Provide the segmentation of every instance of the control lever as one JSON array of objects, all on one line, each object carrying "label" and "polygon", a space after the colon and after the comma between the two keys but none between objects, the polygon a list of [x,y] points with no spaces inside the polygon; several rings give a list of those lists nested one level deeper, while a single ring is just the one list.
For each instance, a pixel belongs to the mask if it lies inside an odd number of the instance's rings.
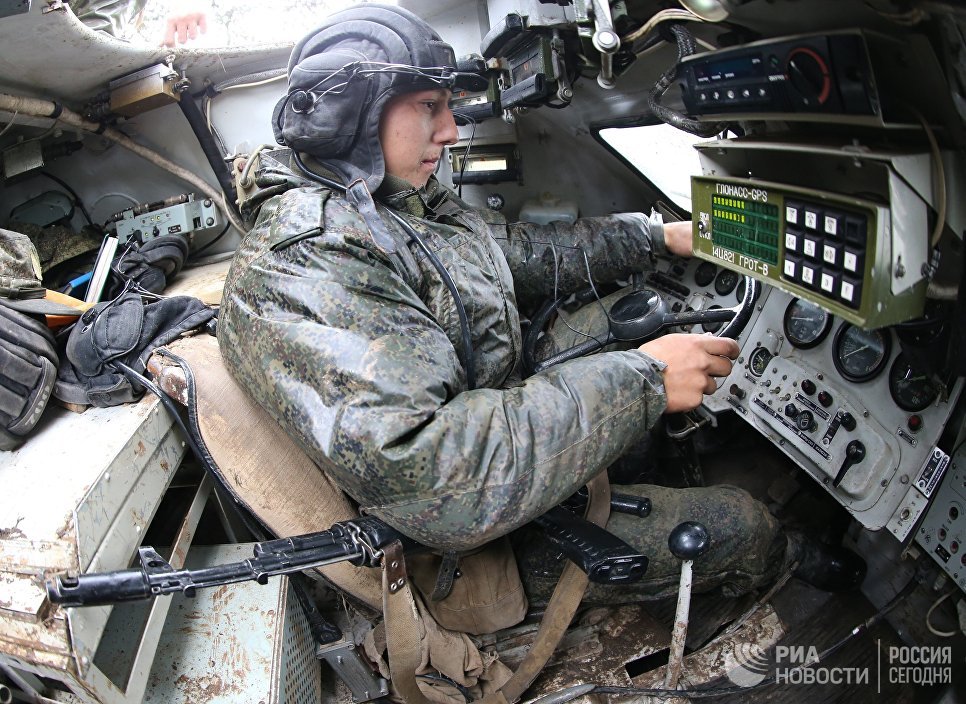
[{"label": "control lever", "polygon": [[866,455],[865,445],[860,440],[853,440],[846,446],[846,456],[842,466],[838,472],[832,483],[834,487],[838,487],[852,466],[863,461]]},{"label": "control lever", "polygon": [[608,89],[613,89],[616,84],[613,69],[613,56],[620,49],[621,40],[614,28],[609,0],[592,0],[596,30],[592,39],[594,47],[600,52],[601,62],[601,69],[597,81],[601,88]]},{"label": "control lever", "polygon": [[669,535],[668,544],[671,554],[682,560],[682,564],[677,606],[668,662],[664,684],[664,689],[676,690],[680,677],[687,634],[692,582],[692,568],[694,560],[704,554],[710,545],[710,538],[706,527],[699,522],[687,521],[678,525]]},{"label": "control lever", "polygon": [[[611,492],[610,507],[612,512],[623,513],[643,518],[647,517],[652,509],[652,504],[649,498],[620,493]],[[579,513],[583,512],[588,501],[589,493],[586,487],[583,487],[564,502],[565,506],[572,511]]]}]

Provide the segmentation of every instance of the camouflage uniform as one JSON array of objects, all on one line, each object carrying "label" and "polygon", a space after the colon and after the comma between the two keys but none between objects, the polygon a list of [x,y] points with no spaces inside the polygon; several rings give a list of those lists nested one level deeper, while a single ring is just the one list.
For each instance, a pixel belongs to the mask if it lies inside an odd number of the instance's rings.
[{"label": "camouflage uniform", "polygon": [[87,26],[92,30],[104,32],[120,38],[125,37],[127,28],[143,10],[148,0],[72,0],[69,4],[75,15]]},{"label": "camouflage uniform", "polygon": [[[463,551],[515,530],[564,499],[641,439],[662,413],[665,402],[660,363],[638,350],[609,352],[567,362],[520,381],[521,341],[518,305],[558,292],[586,287],[588,261],[596,282],[613,281],[648,267],[653,245],[644,215],[630,214],[579,220],[575,225],[508,224],[496,213],[472,209],[432,179],[426,189],[391,195],[395,179],[387,177],[379,199],[403,214],[445,266],[461,294],[470,323],[477,388],[469,391],[459,357],[460,327],[454,301],[435,268],[387,215],[382,218],[395,238],[394,250],[378,245],[357,210],[336,192],[302,183],[277,162],[258,181],[272,195],[261,207],[256,225],[238,249],[227,279],[219,327],[220,348],[231,372],[359,506],[429,546]],[[610,523],[632,544],[663,544],[670,529],[699,507],[719,545],[698,573],[747,577],[741,586],[757,583],[775,571],[785,545],[766,510],[743,493],[727,489],[673,490],[639,486],[638,491],[655,497],[655,517],[644,520],[615,516]],[[680,569],[670,556],[655,560],[651,574],[655,591],[661,591]]]}]

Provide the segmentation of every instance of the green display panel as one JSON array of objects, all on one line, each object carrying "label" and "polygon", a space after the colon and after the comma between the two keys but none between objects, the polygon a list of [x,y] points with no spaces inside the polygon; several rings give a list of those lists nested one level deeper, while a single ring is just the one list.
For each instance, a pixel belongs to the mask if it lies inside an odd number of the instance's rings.
[{"label": "green display panel", "polygon": [[919,317],[924,307],[926,285],[924,281],[895,296],[891,289],[890,269],[892,217],[888,207],[868,201],[816,190],[750,180],[698,176],[692,178],[693,248],[696,256],[753,277],[814,302],[846,320],[866,328],[875,328]]},{"label": "green display panel", "polygon": [[712,198],[711,226],[713,235],[712,241],[735,252],[759,259],[772,265],[777,265],[779,245],[779,214],[778,207],[772,204],[751,202],[746,199],[714,194]]}]

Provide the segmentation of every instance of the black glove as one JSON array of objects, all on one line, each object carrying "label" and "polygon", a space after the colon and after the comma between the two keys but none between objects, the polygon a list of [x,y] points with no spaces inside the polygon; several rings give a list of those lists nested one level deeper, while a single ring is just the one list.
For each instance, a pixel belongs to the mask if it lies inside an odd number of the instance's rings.
[{"label": "black glove", "polygon": [[0,450],[14,450],[35,426],[48,402],[57,376],[58,358],[53,336],[44,324],[27,315],[12,309],[0,303]]},{"label": "black glove", "polygon": [[[181,269],[188,254],[188,245],[186,240],[178,235],[161,235],[146,242],[135,250],[126,250],[119,254],[112,263],[111,286],[107,298],[114,298],[122,292],[128,279],[133,279],[141,288],[154,293],[162,293],[168,283]],[[120,280],[114,270],[121,274]]]},{"label": "black glove", "polygon": [[167,344],[186,332],[204,325],[214,317],[214,311],[197,299],[185,296],[176,296],[145,304],[137,293],[129,292],[113,301],[98,304],[83,315],[72,329],[66,345],[66,359],[60,370],[54,395],[65,402],[106,407],[137,400],[143,393],[142,385],[133,383],[113,366],[113,362],[122,362],[139,372],[144,371],[148,358],[157,347]]}]

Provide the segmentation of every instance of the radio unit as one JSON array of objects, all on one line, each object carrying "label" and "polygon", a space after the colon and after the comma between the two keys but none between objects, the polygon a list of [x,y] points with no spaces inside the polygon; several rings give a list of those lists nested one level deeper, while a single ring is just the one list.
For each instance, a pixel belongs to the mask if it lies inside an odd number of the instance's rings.
[{"label": "radio unit", "polygon": [[[936,104],[936,96],[947,94],[940,84],[942,74],[932,49],[918,36],[899,41],[882,35],[854,30],[843,32],[764,40],[739,47],[694,55],[681,61],[679,72],[682,97],[688,113],[694,117],[721,120],[744,118],[821,121],[879,127],[916,125],[916,117],[905,105],[927,106]],[[950,106],[945,105],[936,111],[948,116]],[[925,116],[936,122],[942,120],[939,114]]]}]

